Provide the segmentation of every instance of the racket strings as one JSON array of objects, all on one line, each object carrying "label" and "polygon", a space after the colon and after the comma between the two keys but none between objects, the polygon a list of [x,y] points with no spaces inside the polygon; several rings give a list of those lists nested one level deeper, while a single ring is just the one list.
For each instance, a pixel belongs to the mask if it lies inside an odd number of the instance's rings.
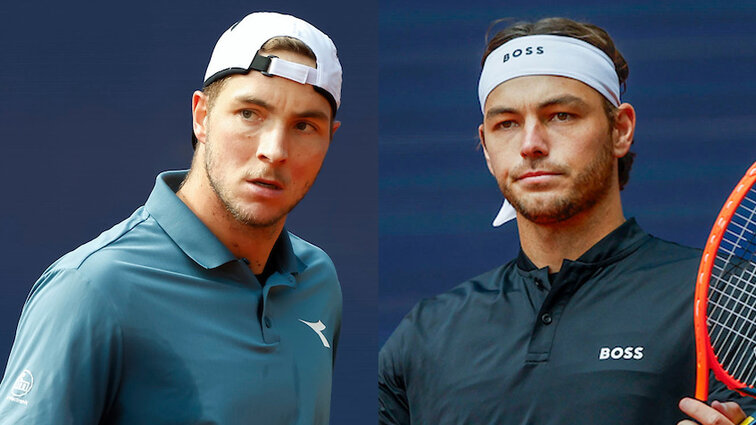
[{"label": "racket strings", "polygon": [[709,285],[709,304],[707,310],[709,332],[711,344],[718,361],[735,379],[751,387],[756,386],[756,237],[756,192],[752,187],[736,210],[723,234],[712,269]]}]

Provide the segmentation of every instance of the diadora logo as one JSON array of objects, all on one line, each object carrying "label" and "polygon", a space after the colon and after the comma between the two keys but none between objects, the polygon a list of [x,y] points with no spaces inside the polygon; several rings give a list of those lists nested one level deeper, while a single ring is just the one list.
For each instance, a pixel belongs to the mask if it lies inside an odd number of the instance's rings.
[{"label": "diadora logo", "polygon": [[14,382],[11,391],[11,395],[6,398],[9,400],[21,404],[25,405],[29,404],[27,400],[23,400],[22,397],[26,396],[33,388],[34,380],[32,373],[28,370],[23,370],[21,374],[17,378]]},{"label": "diadora logo", "polygon": [[326,348],[330,348],[330,344],[325,336],[322,331],[326,329],[326,326],[319,320],[316,322],[310,322],[300,319],[299,321],[310,327],[315,333],[319,336],[322,343]]},{"label": "diadora logo", "polygon": [[510,53],[505,53],[503,59],[503,63],[507,62],[511,58],[516,58],[524,55],[526,56],[534,54],[543,54],[544,50],[543,46],[529,46],[522,49],[519,48]]},{"label": "diadora logo", "polygon": [[610,359],[617,360],[621,359],[628,360],[638,360],[642,359],[644,355],[643,353],[644,347],[640,346],[634,347],[633,346],[623,347],[618,346],[616,347],[601,347],[599,351],[599,360],[606,360]]}]

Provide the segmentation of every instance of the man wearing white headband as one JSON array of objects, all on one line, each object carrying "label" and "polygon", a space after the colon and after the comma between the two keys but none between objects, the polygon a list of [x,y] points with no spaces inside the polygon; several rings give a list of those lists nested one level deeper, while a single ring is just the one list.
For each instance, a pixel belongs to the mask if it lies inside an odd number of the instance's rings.
[{"label": "man wearing white headband", "polygon": [[192,99],[194,156],[190,170],[160,173],[149,199],[131,217],[58,260],[37,280],[25,305],[0,392],[0,421],[4,424],[251,424],[328,425],[332,374],[341,321],[341,291],[332,262],[323,251],[284,229],[287,213],[305,196],[318,174],[338,122],[333,119],[340,104],[341,68],[333,41],[318,29],[295,17],[273,13],[253,13],[229,28],[218,40],[205,73],[203,91],[195,91]]},{"label": "man wearing white headband", "polygon": [[[623,215],[620,192],[627,182],[634,154],[628,153],[634,138],[635,110],[620,98],[629,68],[607,33],[599,27],[562,18],[548,18],[532,23],[518,23],[499,32],[489,42],[484,55],[478,93],[484,121],[478,129],[486,161],[506,200],[494,226],[516,217],[521,246],[518,258],[438,296],[419,303],[398,326],[379,355],[379,418],[384,424],[603,424],[612,422],[673,424],[685,417],[677,403],[694,391],[695,352],[693,332],[693,289],[700,252],[652,237]],[[717,382],[711,392],[713,398],[742,400]]]}]

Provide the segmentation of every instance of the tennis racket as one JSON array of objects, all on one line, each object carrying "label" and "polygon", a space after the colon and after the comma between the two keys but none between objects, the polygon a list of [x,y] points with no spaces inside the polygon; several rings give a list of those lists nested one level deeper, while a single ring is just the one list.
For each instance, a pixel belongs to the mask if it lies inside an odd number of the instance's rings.
[{"label": "tennis racket", "polygon": [[[694,320],[697,357],[696,384],[696,398],[704,402],[708,399],[709,370],[713,371],[716,377],[730,389],[747,396],[756,397],[756,187],[756,163],[754,163],[730,195],[716,220],[710,234],[700,263],[695,292]],[[747,417],[740,425],[755,423],[753,417]]]}]

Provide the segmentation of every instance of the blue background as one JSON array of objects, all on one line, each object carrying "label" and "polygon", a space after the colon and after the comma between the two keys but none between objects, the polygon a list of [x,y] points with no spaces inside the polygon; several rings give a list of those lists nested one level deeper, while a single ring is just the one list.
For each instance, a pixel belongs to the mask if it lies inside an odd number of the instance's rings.
[{"label": "blue background", "polygon": [[374,416],[377,335],[377,78],[377,2],[315,2],[291,1],[163,2],[1,2],[0,11],[0,123],[2,146],[0,181],[3,185],[0,233],[0,370],[4,370],[23,302],[33,282],[52,261],[130,215],[146,199],[160,170],[187,168],[191,158],[191,93],[200,86],[213,47],[221,32],[253,10],[272,10],[291,13],[310,21],[332,37],[338,47],[344,73],[342,106],[337,117],[343,124],[335,137],[317,183],[288,220],[289,229],[327,250],[338,268],[344,296],[344,319],[336,366],[331,418],[333,424],[356,424]]},{"label": "blue background", "polygon": [[380,278],[379,313],[379,344],[383,344],[400,320],[418,300],[447,290],[465,280],[503,264],[515,256],[519,246],[514,222],[497,229],[490,227],[502,198],[477,146],[477,127],[482,118],[477,98],[477,84],[487,28],[492,20],[509,17],[527,21],[550,16],[564,16],[597,24],[608,31],[630,65],[628,87],[623,99],[636,107],[638,121],[633,149],[638,155],[622,199],[626,217],[634,217],[651,234],[688,245],[702,247],[713,222],[727,195],[756,157],[756,112],[752,106],[756,93],[756,3],[751,1],[621,2],[591,1],[552,2],[539,0],[517,1],[413,1],[410,6],[401,1],[385,0],[380,2],[379,187],[380,216],[379,235]]}]

